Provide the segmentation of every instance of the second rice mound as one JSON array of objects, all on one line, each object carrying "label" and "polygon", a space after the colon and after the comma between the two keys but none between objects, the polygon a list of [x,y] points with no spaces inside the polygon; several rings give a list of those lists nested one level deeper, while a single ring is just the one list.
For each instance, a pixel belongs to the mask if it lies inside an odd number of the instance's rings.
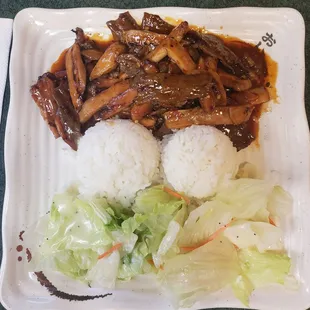
[{"label": "second rice mound", "polygon": [[209,126],[192,126],[181,130],[170,136],[165,138],[163,142],[162,153],[162,164],[166,180],[176,190],[184,193],[189,196],[201,199],[213,195],[221,184],[226,180],[234,177],[238,169],[237,156],[237,152],[229,138],[216,128]]}]

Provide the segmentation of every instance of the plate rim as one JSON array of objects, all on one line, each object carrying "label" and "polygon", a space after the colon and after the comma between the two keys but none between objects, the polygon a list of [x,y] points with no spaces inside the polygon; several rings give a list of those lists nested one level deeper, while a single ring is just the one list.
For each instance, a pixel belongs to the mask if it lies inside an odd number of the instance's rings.
[{"label": "plate rim", "polygon": [[[15,93],[17,87],[13,84],[14,76],[12,59],[16,53],[15,49],[16,43],[16,32],[18,31],[17,24],[25,15],[28,15],[33,12],[38,13],[42,12],[47,13],[56,14],[61,12],[70,13],[80,12],[94,10],[100,10],[112,12],[123,12],[128,11],[133,13],[138,11],[157,10],[173,10],[177,9],[183,11],[188,10],[192,13],[200,11],[236,11],[240,12],[244,11],[261,12],[276,12],[289,14],[293,18],[295,23],[299,26],[302,33],[298,34],[301,38],[302,52],[303,54],[300,63],[302,67],[300,74],[303,78],[299,82],[302,87],[302,93],[298,92],[302,99],[300,103],[303,107],[301,120],[306,126],[308,130],[307,134],[308,138],[307,145],[308,150],[310,150],[310,139],[309,124],[306,111],[305,94],[305,22],[302,14],[297,9],[286,7],[275,7],[271,8],[267,7],[254,7],[248,6],[221,8],[203,8],[162,6],[164,7],[153,7],[129,9],[96,7],[84,7],[57,9],[32,7],[26,8],[18,12],[14,18],[13,25],[13,41],[10,53],[9,73],[10,79],[10,97],[9,108],[7,114],[7,121],[12,110],[11,106],[14,101]],[[6,218],[9,208],[9,204],[10,188],[8,182],[8,170],[9,144],[8,120],[5,124],[4,147],[4,158],[5,184],[2,218],[2,250],[3,252],[0,273],[0,302],[4,307],[9,308],[9,306],[6,302],[3,295],[4,275],[7,264],[7,256],[9,250],[6,239],[7,230],[5,230]],[[306,132],[302,133],[306,136]],[[308,163],[309,165],[310,160],[309,158]]]}]

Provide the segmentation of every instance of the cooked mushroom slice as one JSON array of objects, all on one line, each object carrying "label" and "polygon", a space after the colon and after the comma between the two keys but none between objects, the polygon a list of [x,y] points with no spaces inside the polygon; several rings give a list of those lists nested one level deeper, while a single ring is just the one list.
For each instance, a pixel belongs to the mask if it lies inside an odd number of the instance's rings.
[{"label": "cooked mushroom slice", "polygon": [[236,91],[242,91],[250,89],[252,87],[252,83],[251,80],[247,79],[241,79],[237,77],[222,70],[218,70],[218,73],[223,84],[224,85],[229,88],[231,88]]},{"label": "cooked mushroom slice", "polygon": [[139,121],[145,116],[152,112],[152,103],[150,102],[144,102],[146,103],[138,104],[134,104],[132,108],[131,109],[131,117],[133,121]]},{"label": "cooked mushroom slice", "polygon": [[166,37],[166,35],[156,33],[148,31],[138,30],[128,30],[130,31],[125,31],[123,34],[124,41],[128,44],[147,45],[153,44],[154,45],[159,45]]},{"label": "cooked mushroom slice", "polygon": [[30,90],[33,99],[39,108],[42,116],[48,125],[56,139],[59,137],[59,133],[56,127],[55,120],[57,109],[58,107],[53,95],[53,93],[55,86],[55,80],[56,80],[54,75],[50,73],[46,73],[39,77],[37,83],[32,86]]},{"label": "cooked mushroom slice", "polygon": [[121,43],[117,42],[115,42],[108,47],[97,63],[90,75],[90,80],[93,80],[101,76],[110,72],[116,68],[118,64],[117,63],[117,57],[125,52],[126,48],[126,46]]},{"label": "cooked mushroom slice", "polygon": [[163,34],[168,34],[172,31],[174,27],[162,19],[158,15],[150,14],[145,12],[143,17],[141,27],[142,25],[142,29],[158,33]]},{"label": "cooked mushroom slice", "polygon": [[163,46],[166,50],[168,55],[179,67],[182,71],[182,72],[186,74],[190,74],[196,67],[196,65],[192,59],[188,52],[177,40],[173,39],[167,39],[163,45]]},{"label": "cooked mushroom slice", "polygon": [[79,112],[80,122],[84,123],[90,119],[94,114],[100,110],[105,106],[115,97],[116,97],[122,93],[129,89],[129,81],[127,80],[115,84],[106,90],[100,93],[94,97],[89,98],[83,105],[81,111]]},{"label": "cooked mushroom slice", "polygon": [[179,42],[182,40],[186,33],[190,30],[188,22],[184,21],[182,22],[174,28],[173,29],[169,35],[169,37],[174,39]]},{"label": "cooked mushroom slice", "polygon": [[139,25],[137,23],[133,17],[132,17],[128,11],[120,14],[117,20],[108,21],[107,24],[112,33],[114,40],[118,40],[123,42],[123,32],[129,30],[136,29],[140,29]]},{"label": "cooked mushroom slice", "polygon": [[107,76],[102,76],[88,83],[87,88],[87,99],[88,99],[95,96],[99,93],[105,89],[110,87],[115,84],[123,80],[120,78],[115,78]]},{"label": "cooked mushroom slice", "polygon": [[95,80],[89,83],[95,84],[93,85],[97,86],[95,87],[100,89],[104,88],[108,88],[117,83],[123,80],[119,78],[113,78],[105,76],[102,76]]},{"label": "cooked mushroom slice", "polygon": [[206,113],[210,113],[214,110],[215,106],[216,100],[214,93],[211,89],[210,91],[205,97],[200,99],[200,104],[202,108]]},{"label": "cooked mushroom slice", "polygon": [[256,88],[240,92],[236,92],[231,94],[231,97],[239,104],[247,104],[256,105],[264,103],[269,101],[270,100],[270,96],[268,90],[264,87],[259,87],[261,88]]},{"label": "cooked mushroom slice", "polygon": [[166,127],[170,129],[179,129],[187,127],[193,125],[213,125],[211,126],[220,125],[236,125],[241,124],[249,120],[255,106],[249,105],[241,105],[243,106],[221,107],[216,107],[211,113],[206,113],[203,109],[199,108],[190,109],[184,110],[179,110],[166,112],[164,115]]},{"label": "cooked mushroom slice", "polygon": [[94,60],[98,60],[101,58],[102,54],[104,53],[96,49],[89,49],[87,50],[83,50],[81,53],[83,56],[89,60],[93,61]]},{"label": "cooked mushroom slice", "polygon": [[97,113],[95,118],[105,120],[110,118],[118,114],[124,110],[131,105],[133,101],[137,94],[137,90],[133,89],[129,89],[127,90],[116,97],[115,97],[107,103],[102,110]]},{"label": "cooked mushroom slice", "polygon": [[146,58],[151,61],[156,62],[158,62],[168,55],[168,53],[166,47],[168,45],[166,41],[170,39],[180,42],[189,29],[189,27],[187,22],[182,22],[172,30],[168,37],[157,46],[153,51],[148,54]]},{"label": "cooked mushroom slice", "polygon": [[72,47],[68,51],[66,55],[66,66],[67,76],[69,85],[70,95],[74,106],[78,111],[82,104],[82,97],[84,93],[86,86],[86,69],[81,57],[80,46],[75,42]]},{"label": "cooked mushroom slice", "polygon": [[68,91],[68,87],[67,82],[63,81],[58,87],[54,89],[54,98],[57,103],[58,107],[55,119],[55,123],[58,131],[63,140],[74,150],[77,150],[77,142],[81,134],[81,128],[78,115],[73,106],[71,102],[70,95]]},{"label": "cooked mushroom slice", "polygon": [[148,54],[146,55],[146,59],[150,60],[151,61],[156,63],[160,61],[166,57],[167,56],[167,52],[166,48],[162,45],[163,43],[162,41],[162,44],[158,45],[155,49]]}]

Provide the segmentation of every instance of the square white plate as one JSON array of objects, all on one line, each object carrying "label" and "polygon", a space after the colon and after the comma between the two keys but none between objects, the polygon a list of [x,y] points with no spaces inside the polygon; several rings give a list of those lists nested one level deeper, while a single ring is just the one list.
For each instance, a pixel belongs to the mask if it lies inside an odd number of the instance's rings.
[{"label": "square white plate", "polygon": [[[3,248],[4,254],[1,270],[1,301],[9,309],[131,309],[169,309],[169,304],[160,294],[153,281],[147,278],[123,284],[111,297],[87,302],[70,302],[51,297],[26,271],[26,256],[22,251],[23,261],[18,263],[16,246],[21,243],[18,238],[19,232],[33,223],[50,208],[51,199],[56,190],[68,183],[73,174],[72,168],[66,166],[58,145],[43,120],[29,93],[29,87],[47,70],[63,49],[71,45],[75,36],[70,30],[78,25],[87,31],[109,33],[106,21],[117,18],[121,10],[90,8],[63,10],[30,9],[22,10],[16,17],[14,23],[14,37],[10,68],[11,82],[11,100],[7,124],[5,143],[6,190],[3,217]],[[286,245],[294,265],[294,273],[301,284],[297,291],[287,291],[284,287],[274,286],[255,291],[251,299],[251,307],[259,309],[305,310],[310,304],[310,231],[309,134],[304,105],[304,76],[305,72],[304,51],[305,28],[303,19],[297,11],[290,9],[269,9],[247,8],[218,9],[214,10],[186,8],[149,8],[130,11],[139,21],[145,11],[188,21],[214,32],[228,34],[256,44],[261,41],[267,52],[279,64],[278,81],[277,86],[280,104],[273,105],[271,113],[266,113],[261,120],[260,141],[260,148],[253,146],[243,152],[243,156],[259,166],[261,174],[268,178],[276,178],[294,197],[294,209],[291,223],[286,233]],[[197,303],[194,308],[219,307],[243,307],[228,289],[211,295]],[[56,278],[58,286],[68,292],[80,294],[106,292],[92,289],[65,279]],[[261,37],[271,32],[277,43],[269,48]]]}]

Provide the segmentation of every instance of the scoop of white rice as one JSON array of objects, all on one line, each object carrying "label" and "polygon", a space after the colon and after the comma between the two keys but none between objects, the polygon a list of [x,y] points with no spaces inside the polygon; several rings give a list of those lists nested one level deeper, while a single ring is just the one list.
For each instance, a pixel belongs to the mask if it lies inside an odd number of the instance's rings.
[{"label": "scoop of white rice", "polygon": [[166,180],[178,191],[183,192],[187,195],[198,198],[204,198],[214,194],[217,188],[223,181],[235,176],[238,169],[237,156],[237,151],[233,146],[229,138],[216,128],[209,126],[192,126],[187,128],[183,129],[168,137],[163,141],[162,158],[162,164]]},{"label": "scoop of white rice", "polygon": [[77,155],[77,175],[80,186],[79,187],[80,193],[85,196],[90,196],[98,194],[106,197],[110,201],[115,201],[119,202],[124,206],[128,206],[133,200],[136,192],[149,186],[158,177],[160,156],[159,146],[156,140],[150,132],[142,126],[126,120],[113,120],[100,122],[88,130],[85,135],[80,140]]}]

